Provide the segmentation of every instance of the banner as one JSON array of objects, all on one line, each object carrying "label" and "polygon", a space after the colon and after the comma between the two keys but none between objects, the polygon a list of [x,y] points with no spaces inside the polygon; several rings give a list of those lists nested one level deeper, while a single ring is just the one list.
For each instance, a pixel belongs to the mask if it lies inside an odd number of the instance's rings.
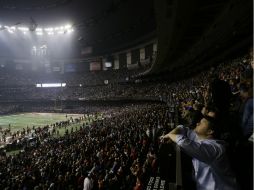
[{"label": "banner", "polygon": [[81,55],[87,55],[92,53],[93,52],[93,48],[91,47],[83,47],[81,50]]},{"label": "banner", "polygon": [[166,185],[166,180],[164,180],[159,177],[150,177],[150,178],[146,187],[145,190],[168,190],[168,189]]},{"label": "banner", "polygon": [[100,71],[101,69],[101,62],[90,62],[90,71]]}]

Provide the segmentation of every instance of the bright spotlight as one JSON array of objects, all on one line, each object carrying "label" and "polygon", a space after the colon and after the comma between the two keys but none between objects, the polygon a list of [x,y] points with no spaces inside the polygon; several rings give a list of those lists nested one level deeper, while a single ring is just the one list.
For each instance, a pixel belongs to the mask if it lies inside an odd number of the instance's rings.
[{"label": "bright spotlight", "polygon": [[72,26],[68,24],[67,26],[66,24],[64,28],[66,29],[70,29],[71,27]]},{"label": "bright spotlight", "polygon": [[71,33],[75,30],[74,29],[71,29],[67,30],[67,33]]},{"label": "bright spotlight", "polygon": [[48,32],[52,32],[53,30],[53,28],[45,28],[44,30]]},{"label": "bright spotlight", "polygon": [[36,32],[42,32],[42,28],[38,28],[37,27]]},{"label": "bright spotlight", "polygon": [[13,34],[14,33],[13,28],[12,30],[9,26],[7,29],[8,32]]},{"label": "bright spotlight", "polygon": [[18,27],[18,30],[24,31],[24,32],[29,30],[29,28],[25,27]]},{"label": "bright spotlight", "polygon": [[48,35],[54,35],[54,32],[48,32]]},{"label": "bright spotlight", "polygon": [[36,32],[37,35],[43,35],[43,32]]}]

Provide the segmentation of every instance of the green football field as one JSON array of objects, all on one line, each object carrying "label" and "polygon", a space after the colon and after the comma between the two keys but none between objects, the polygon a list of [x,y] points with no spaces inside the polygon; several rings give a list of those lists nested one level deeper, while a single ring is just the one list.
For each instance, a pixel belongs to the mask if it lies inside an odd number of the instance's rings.
[{"label": "green football field", "polygon": [[20,113],[22,114],[8,115],[4,116],[0,116],[0,127],[4,128],[8,128],[8,127],[10,123],[11,129],[12,131],[16,131],[27,127],[28,126],[31,128],[33,126],[37,127],[55,123],[60,121],[64,121],[71,118],[72,117],[74,119],[83,116],[83,114],[67,114],[67,119],[65,113]]}]

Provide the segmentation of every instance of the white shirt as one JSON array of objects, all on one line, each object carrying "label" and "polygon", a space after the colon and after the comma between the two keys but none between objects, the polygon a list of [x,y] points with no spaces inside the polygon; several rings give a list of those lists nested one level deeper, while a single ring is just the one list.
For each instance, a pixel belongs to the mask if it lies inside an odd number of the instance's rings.
[{"label": "white shirt", "polygon": [[181,134],[177,135],[176,143],[189,155],[194,158],[192,160],[194,166],[195,172],[195,176],[197,184],[197,190],[234,190],[238,189],[237,186],[236,180],[229,166],[228,160],[227,160],[225,151],[224,142],[222,141],[211,139],[199,140],[195,132],[189,129],[182,126],[177,126],[181,128]]},{"label": "white shirt", "polygon": [[93,186],[93,182],[91,178],[86,177],[84,180],[84,186],[83,190],[92,190]]}]

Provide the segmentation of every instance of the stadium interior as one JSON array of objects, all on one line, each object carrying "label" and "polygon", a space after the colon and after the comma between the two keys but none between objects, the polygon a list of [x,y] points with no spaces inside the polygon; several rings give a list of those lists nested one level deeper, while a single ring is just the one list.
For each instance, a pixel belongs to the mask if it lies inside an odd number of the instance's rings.
[{"label": "stadium interior", "polygon": [[[198,128],[203,119],[209,117],[219,129],[212,128],[212,135],[225,144],[226,165],[230,166],[235,185],[232,189],[253,190],[253,49],[253,0],[225,0],[138,0],[21,0],[0,0],[0,190],[7,190],[160,190],[232,190],[222,181],[230,173],[213,173],[218,167],[214,166],[222,156],[207,164],[212,155],[208,153],[207,160],[202,160],[211,170],[216,186],[212,188],[213,182],[208,181],[204,187],[198,176],[195,163],[195,154],[190,154],[180,142],[178,132],[176,141],[170,135],[182,127],[199,135]],[[201,154],[203,146],[200,146],[196,154]],[[172,141],[164,141],[167,134]]]}]

